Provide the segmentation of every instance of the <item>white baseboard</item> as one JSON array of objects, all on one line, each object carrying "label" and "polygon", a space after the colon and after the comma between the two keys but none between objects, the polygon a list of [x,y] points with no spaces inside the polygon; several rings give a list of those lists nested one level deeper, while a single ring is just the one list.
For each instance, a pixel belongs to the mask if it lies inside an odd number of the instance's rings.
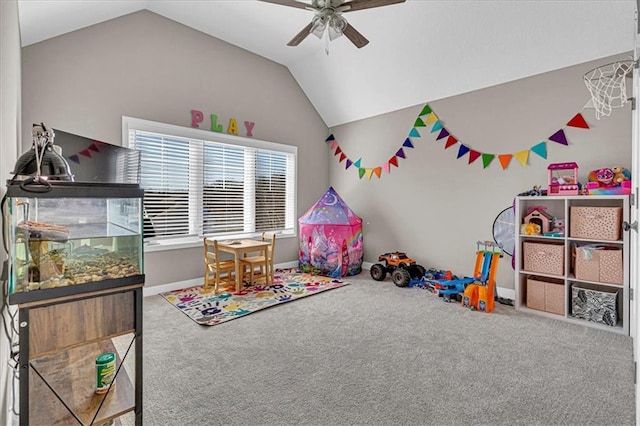
[{"label": "white baseboard", "polygon": [[[204,281],[204,277],[170,283],[152,286],[145,286],[143,289],[143,297],[151,296],[166,292],[183,289],[194,286],[202,285]],[[296,268],[298,265],[298,261],[292,261],[273,265],[277,268]]]},{"label": "white baseboard", "polygon": [[[203,283],[203,277],[194,279],[171,283],[146,287],[143,288],[143,293],[144,297],[155,295],[166,292],[204,284]],[[499,297],[515,300],[515,290],[501,287],[497,287],[497,292]],[[287,268],[298,268],[298,260],[276,264],[275,267],[280,269]],[[363,262],[363,270],[369,270],[373,263],[367,262]]]}]

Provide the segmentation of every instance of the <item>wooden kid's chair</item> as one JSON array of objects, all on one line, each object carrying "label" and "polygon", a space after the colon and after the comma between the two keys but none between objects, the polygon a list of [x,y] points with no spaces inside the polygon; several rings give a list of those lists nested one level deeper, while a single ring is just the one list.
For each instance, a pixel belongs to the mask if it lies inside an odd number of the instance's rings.
[{"label": "wooden kid's chair", "polygon": [[265,255],[261,255],[245,257],[240,259],[243,275],[246,273],[248,268],[249,277],[250,283],[254,282],[254,272],[260,272],[261,278],[264,277],[266,286],[273,282],[274,271],[273,270],[273,259],[275,247],[276,235],[263,232],[261,240],[270,242],[269,246],[267,247]]},{"label": "wooden kid's chair", "polygon": [[234,271],[235,273],[235,262],[232,260],[220,260],[217,240],[204,237],[204,251],[206,267],[204,285],[204,291],[208,290],[209,284],[213,279],[214,285],[214,293],[217,293],[220,281],[223,281],[228,284],[235,284]]}]

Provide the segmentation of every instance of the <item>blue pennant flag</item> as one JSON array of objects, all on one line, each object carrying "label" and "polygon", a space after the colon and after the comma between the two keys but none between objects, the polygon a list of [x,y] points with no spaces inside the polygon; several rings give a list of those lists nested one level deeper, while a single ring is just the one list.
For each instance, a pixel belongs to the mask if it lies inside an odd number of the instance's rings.
[{"label": "blue pennant flag", "polygon": [[411,142],[409,138],[407,138],[403,144],[403,148],[404,147],[414,148],[414,146]]}]

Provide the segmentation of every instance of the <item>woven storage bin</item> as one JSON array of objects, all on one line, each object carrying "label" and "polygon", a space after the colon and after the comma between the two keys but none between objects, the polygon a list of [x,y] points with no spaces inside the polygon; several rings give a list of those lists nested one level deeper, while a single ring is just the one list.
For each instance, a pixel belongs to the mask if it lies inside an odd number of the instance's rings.
[{"label": "woven storage bin", "polygon": [[620,239],[622,212],[622,207],[572,207],[570,209],[570,237],[600,240],[605,240],[616,241]]},{"label": "woven storage bin", "polygon": [[564,297],[564,283],[559,280],[555,280],[548,278],[531,277],[527,279],[527,299],[526,304],[529,308],[548,312],[560,315],[564,315]]},{"label": "woven storage bin", "polygon": [[528,242],[523,242],[523,268],[525,271],[558,275],[564,275],[564,244],[551,244]]},{"label": "woven storage bin", "polygon": [[597,248],[599,247],[578,247],[574,252],[575,260],[574,272],[577,279],[593,281],[614,284],[622,284],[624,279],[623,268],[622,249],[615,247]]},{"label": "woven storage bin", "polygon": [[618,290],[612,290],[604,291],[579,287],[580,286],[572,285],[572,310],[571,315],[574,317],[611,326],[615,326],[618,319],[617,308]]}]

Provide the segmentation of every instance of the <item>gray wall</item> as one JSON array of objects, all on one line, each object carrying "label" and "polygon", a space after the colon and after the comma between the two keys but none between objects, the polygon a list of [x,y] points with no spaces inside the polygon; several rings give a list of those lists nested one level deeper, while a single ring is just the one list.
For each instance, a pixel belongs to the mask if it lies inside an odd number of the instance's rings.
[{"label": "gray wall", "polygon": [[[0,4],[0,161],[0,174],[2,181],[0,188],[0,198],[6,192],[4,183],[11,175],[20,143],[20,126],[21,112],[20,89],[21,85],[20,66],[21,48],[18,18],[18,11],[17,0],[2,0]],[[11,397],[11,389],[13,376],[9,369],[10,342],[4,335],[4,331],[1,331],[3,337],[0,340],[0,424],[9,424],[8,417],[12,402]],[[0,261],[4,261],[7,256],[3,246],[0,250]],[[0,223],[4,230],[3,214]],[[5,315],[4,309],[1,314]],[[14,312],[15,307],[11,307]],[[8,322],[8,317],[4,316]]]},{"label": "gray wall", "polygon": [[[142,11],[25,47],[22,53],[24,149],[28,148],[31,123],[42,121],[58,129],[115,144],[121,143],[121,119],[123,115],[189,127],[191,122],[190,109],[202,110],[206,116],[216,114],[226,123],[233,116],[240,124],[247,120],[255,122],[252,138],[298,146],[298,217],[324,193],[328,185],[328,156],[323,142],[327,135],[327,128],[287,69],[283,66],[147,11]],[[202,248],[145,253],[145,268],[148,286],[192,279],[203,276]],[[298,249],[297,238],[279,240],[275,263],[297,259]]]},{"label": "gray wall", "polygon": [[[457,146],[444,150],[444,139],[436,142],[437,135],[418,127],[423,137],[414,139],[415,149],[405,148],[407,159],[399,159],[399,168],[392,168],[391,174],[382,173],[382,178],[360,179],[353,167],[348,169],[333,156],[330,162],[330,182],[353,210],[362,217],[365,246],[365,261],[375,262],[380,253],[395,250],[405,251],[425,266],[451,270],[462,275],[473,274],[475,241],[492,239],[492,225],[497,213],[512,204],[515,195],[547,182],[547,164],[574,160],[579,164],[580,181],[585,181],[589,170],[621,164],[630,169],[631,141],[631,105],[614,110],[611,116],[596,120],[593,109],[584,109],[583,114],[592,129],[565,128],[565,124],[591,99],[581,77],[588,69],[627,57],[627,54],[588,63],[429,103],[449,131],[461,142],[478,151],[497,154],[512,153],[527,149],[564,127],[570,146],[547,142],[548,156],[546,160],[532,153],[525,168],[514,158],[506,170],[502,170],[497,158],[484,170],[480,158],[468,166],[468,155],[457,160]],[[403,144],[424,104],[336,127],[330,130],[348,157],[354,160],[362,157],[361,167],[374,167],[387,161]],[[505,257],[500,264],[497,280],[498,286],[513,290],[514,280],[510,257]]]}]

